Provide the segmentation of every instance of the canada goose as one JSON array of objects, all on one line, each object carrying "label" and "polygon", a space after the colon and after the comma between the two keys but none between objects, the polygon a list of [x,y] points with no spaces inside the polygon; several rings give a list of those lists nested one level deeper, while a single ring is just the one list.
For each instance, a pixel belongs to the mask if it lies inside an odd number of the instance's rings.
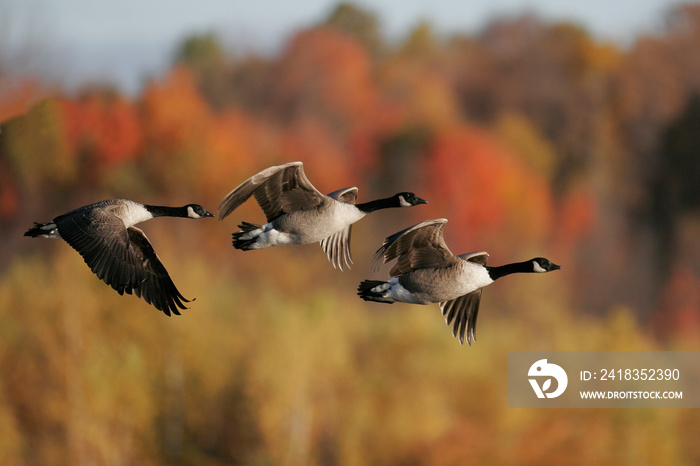
[{"label": "canada goose", "polygon": [[324,195],[313,186],[305,175],[302,162],[292,162],[268,168],[250,178],[229,193],[219,204],[220,213],[219,220],[222,220],[253,195],[267,217],[267,224],[261,225],[243,222],[239,225],[240,231],[232,234],[234,248],[244,250],[260,249],[279,245],[320,243],[330,262],[337,268],[343,269],[343,261],[348,268],[352,262],[350,251],[351,225],[375,210],[394,207],[408,207],[428,203],[411,192],[399,193],[389,198],[381,199],[355,205],[358,192],[357,187],[350,187]]},{"label": "canada goose", "polygon": [[483,251],[457,255],[452,254],[444,240],[443,230],[447,220],[443,218],[421,222],[386,238],[381,248],[376,252],[374,260],[387,262],[399,258],[391,269],[389,281],[365,280],[358,286],[358,294],[363,300],[387,303],[401,302],[420,304],[438,303],[448,326],[453,322],[453,335],[463,344],[465,337],[468,345],[475,339],[475,330],[482,289],[499,278],[514,273],[541,273],[562,269],[545,258],[534,258],[528,261],[493,267],[485,265],[489,254]]},{"label": "canada goose", "polygon": [[133,293],[166,314],[180,314],[178,308],[187,309],[183,302],[191,302],[180,294],[143,231],[133,225],[153,218],[165,216],[197,219],[215,216],[198,204],[190,204],[180,207],[170,207],[146,205],[124,199],[110,199],[84,206],[54,218],[52,222],[44,223],[35,222],[35,226],[24,233],[27,237],[62,238],[81,255],[86,263],[97,276],[116,290],[120,295]]}]

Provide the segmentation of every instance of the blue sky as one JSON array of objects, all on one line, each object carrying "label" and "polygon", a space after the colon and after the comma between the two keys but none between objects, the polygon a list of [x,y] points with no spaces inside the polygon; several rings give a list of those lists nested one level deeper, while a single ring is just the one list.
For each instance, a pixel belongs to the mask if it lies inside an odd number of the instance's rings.
[{"label": "blue sky", "polygon": [[[68,85],[75,85],[88,79],[109,81],[134,92],[145,77],[159,73],[169,62],[174,48],[185,35],[216,30],[231,49],[238,50],[253,49],[270,52],[279,49],[291,32],[324,19],[338,2],[327,0],[304,0],[300,2],[285,0],[226,1],[222,0],[26,0],[22,2],[0,0],[0,45],[0,58],[36,73],[48,74]],[[422,20],[429,20],[438,31],[475,33],[494,17],[531,11],[548,20],[566,20],[578,23],[599,37],[625,44],[637,34],[657,30],[663,22],[663,14],[679,2],[670,0],[387,0],[371,1],[361,0],[356,3],[376,13],[389,38],[400,38],[413,26]]]}]

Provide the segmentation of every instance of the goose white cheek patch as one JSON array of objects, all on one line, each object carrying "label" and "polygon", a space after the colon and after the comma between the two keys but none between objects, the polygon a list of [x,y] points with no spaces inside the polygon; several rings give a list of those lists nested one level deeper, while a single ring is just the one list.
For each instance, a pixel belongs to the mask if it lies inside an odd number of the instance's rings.
[{"label": "goose white cheek patch", "polygon": [[534,272],[541,273],[543,273],[548,272],[543,268],[542,268],[538,262],[534,261],[533,262],[533,268]]},{"label": "goose white cheek patch", "polygon": [[189,205],[187,209],[188,217],[191,218],[197,219],[201,218],[201,216],[195,212],[193,208],[190,206]]}]

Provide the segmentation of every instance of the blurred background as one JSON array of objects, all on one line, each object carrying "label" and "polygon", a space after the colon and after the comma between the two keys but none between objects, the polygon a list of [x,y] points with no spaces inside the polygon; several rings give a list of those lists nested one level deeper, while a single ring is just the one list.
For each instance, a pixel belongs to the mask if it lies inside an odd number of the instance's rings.
[{"label": "blurred background", "polygon": [[[197,2],[196,10],[165,1],[107,3],[0,0],[0,463],[5,464],[250,464],[257,465],[700,464],[700,418],[693,409],[508,409],[506,373],[509,350],[700,350],[700,4],[663,2],[489,2],[491,9],[437,2],[338,3],[317,1],[292,6],[271,0],[243,6]],[[120,296],[91,273],[78,254],[62,241],[31,240],[21,235],[36,221],[46,221],[75,207],[116,196],[164,206],[196,202],[213,211],[226,193],[263,167],[301,159],[312,183],[324,193],[355,184],[362,201],[410,190],[429,200],[429,205],[374,213],[353,227],[352,247],[355,264],[351,271],[334,271],[317,245],[243,252],[231,248],[230,235],[239,220],[259,222],[265,217],[252,199],[223,222],[159,219],[142,226],[182,294],[196,299],[182,316],[169,318],[133,296]],[[354,290],[361,279],[386,277],[388,266],[372,272],[369,259],[385,237],[420,220],[447,217],[446,240],[455,253],[486,249],[494,266],[542,255],[565,267],[558,273],[507,277],[484,291],[475,346],[459,346],[436,306],[384,305],[359,301]]]}]

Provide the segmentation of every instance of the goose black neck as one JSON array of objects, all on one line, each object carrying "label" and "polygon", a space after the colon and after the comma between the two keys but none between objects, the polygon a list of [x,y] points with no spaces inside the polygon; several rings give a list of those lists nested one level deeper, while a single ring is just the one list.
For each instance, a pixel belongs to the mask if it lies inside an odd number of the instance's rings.
[{"label": "goose black neck", "polygon": [[522,262],[508,264],[501,266],[492,267],[490,266],[485,266],[488,272],[491,279],[496,280],[504,276],[515,273],[529,273],[533,272],[533,267],[530,261]]},{"label": "goose black neck", "polygon": [[161,206],[145,205],[144,207],[155,217],[160,217],[164,216],[173,217],[187,217],[187,211],[186,207],[177,207]]},{"label": "goose black neck", "polygon": [[378,199],[364,203],[356,204],[356,207],[361,211],[367,214],[378,210],[387,208],[400,207],[398,200],[393,197],[389,198]]}]

